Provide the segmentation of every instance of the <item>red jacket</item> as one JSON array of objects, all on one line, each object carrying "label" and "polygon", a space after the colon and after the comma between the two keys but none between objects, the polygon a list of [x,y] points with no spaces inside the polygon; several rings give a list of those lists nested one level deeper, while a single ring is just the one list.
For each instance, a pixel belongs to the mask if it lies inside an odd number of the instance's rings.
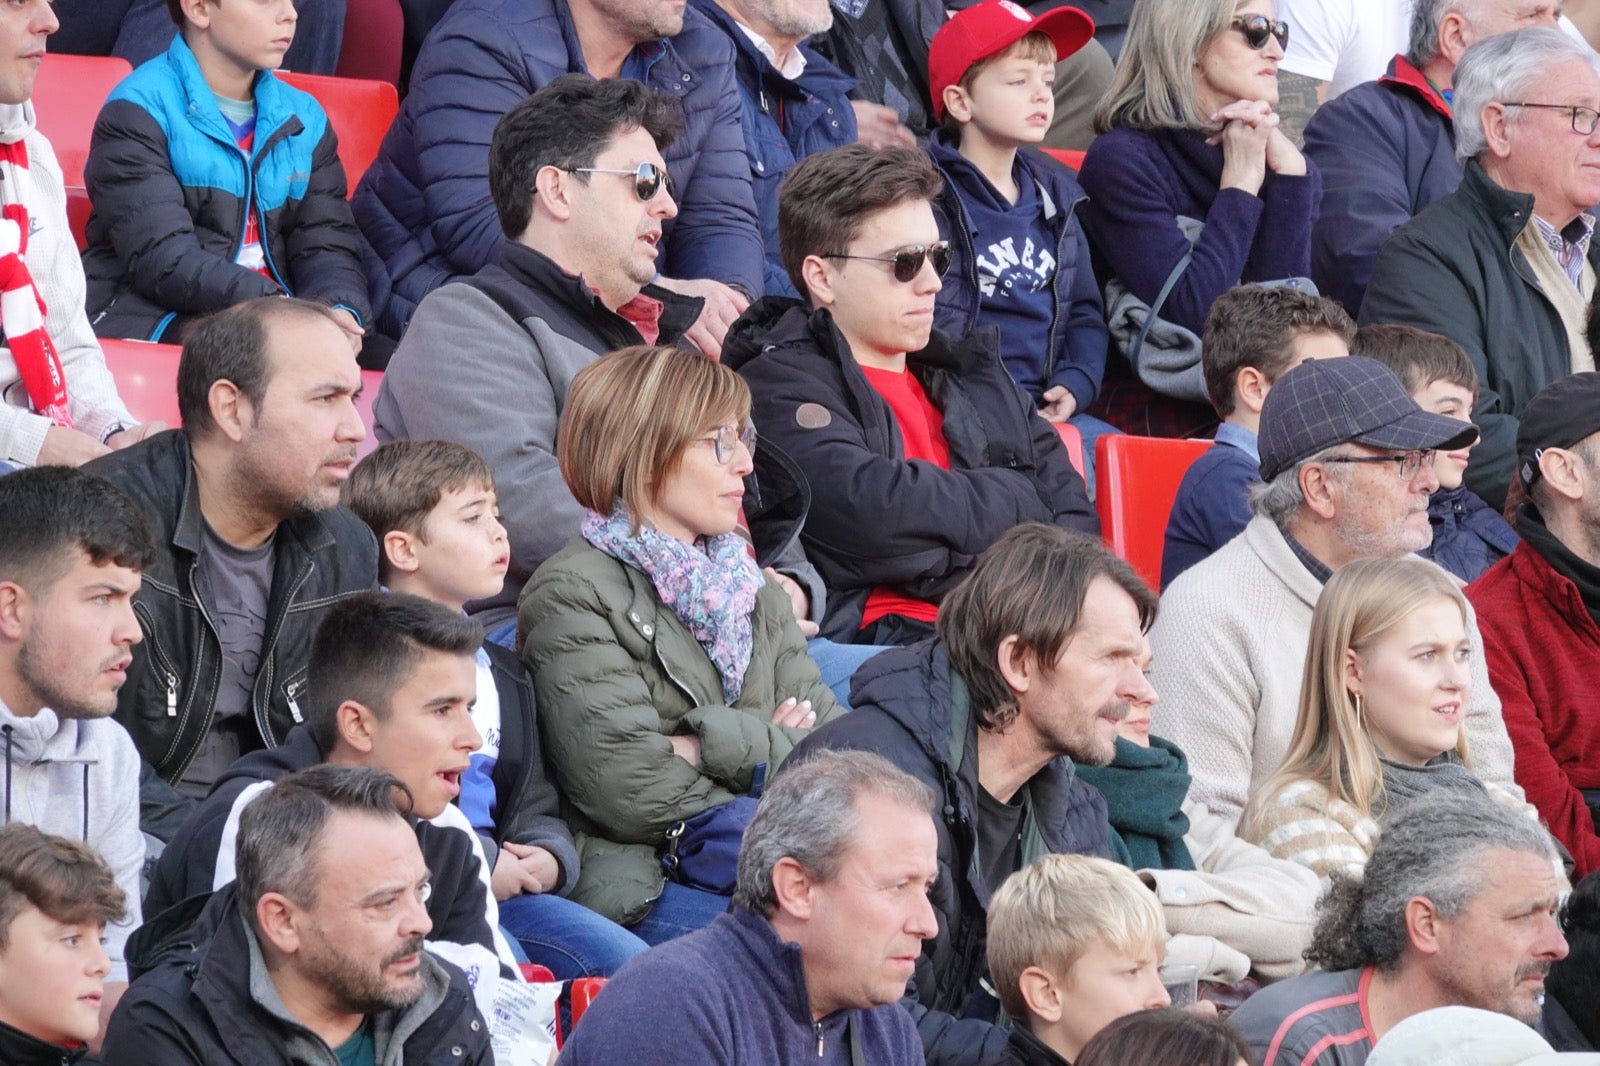
[{"label": "red jacket", "polygon": [[1553,833],[1575,858],[1579,878],[1600,868],[1600,837],[1580,789],[1600,789],[1600,632],[1572,581],[1558,573],[1525,541],[1466,589],[1477,612],[1491,681],[1502,702],[1504,721],[1515,752],[1515,777]]}]

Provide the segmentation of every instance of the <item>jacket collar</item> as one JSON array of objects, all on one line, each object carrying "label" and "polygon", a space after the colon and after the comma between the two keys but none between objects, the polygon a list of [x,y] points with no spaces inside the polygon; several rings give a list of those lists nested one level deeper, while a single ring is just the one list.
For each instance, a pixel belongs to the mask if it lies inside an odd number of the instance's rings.
[{"label": "jacket collar", "polygon": [[[186,430],[171,430],[171,445],[177,468],[171,471],[154,470],[157,477],[171,475],[179,479],[179,509],[172,536],[172,545],[194,555],[199,555],[203,541],[203,516],[198,495],[198,484],[194,472],[194,460]],[[286,520],[279,524],[278,531],[291,533],[308,553],[317,553],[334,547],[336,542],[333,534],[319,516],[313,514]]]},{"label": "jacket collar", "polygon": [[1504,188],[1488,177],[1475,159],[1466,162],[1458,194],[1478,205],[1478,210],[1510,248],[1526,228],[1533,213],[1534,197],[1531,193],[1522,193]]},{"label": "jacket collar", "polygon": [[[186,113],[211,134],[232,143],[233,135],[223,118],[214,93],[205,80],[197,59],[181,34],[177,33],[164,56],[183,92]],[[294,113],[295,109],[289,98],[290,88],[270,71],[259,71],[252,84],[252,96],[255,103],[258,123],[254,144],[259,150],[280,125],[287,126],[285,118],[298,124],[289,131],[298,132],[303,127]]]},{"label": "jacket collar", "polygon": [[773,989],[793,1021],[805,1027],[818,1025],[823,1033],[841,1030],[854,1010],[846,1009],[828,1015],[819,1022],[813,1021],[803,962],[803,953],[799,943],[782,941],[767,920],[741,904],[734,904],[726,914],[718,917],[715,922],[725,923],[737,944],[746,952],[752,967]]},{"label": "jacket collar", "polygon": [[[1057,202],[1057,197],[1046,177],[1049,172],[1044,167],[1053,166],[1064,171],[1064,166],[1043,156],[1034,148],[1018,148],[1016,158],[1022,172],[1034,185],[1046,223],[1053,226],[1063,206]],[[974,167],[959,151],[957,141],[941,127],[930,134],[926,150],[941,170],[956,167]],[[956,200],[965,215],[965,206],[957,195]],[[1080,191],[1073,194],[1078,197],[1084,196]],[[969,221],[968,229],[976,233]],[[1051,175],[1058,178],[1064,175]]]},{"label": "jacket collar", "polygon": [[1381,84],[1395,88],[1414,96],[1439,114],[1448,122],[1454,122],[1451,106],[1420,71],[1402,55],[1396,55],[1391,62],[1386,74],[1378,79]]},{"label": "jacket collar", "polygon": [[[632,325],[605,305],[598,295],[577,275],[568,272],[547,255],[515,240],[507,240],[502,243],[498,266],[513,281],[558,302],[582,320],[605,320],[614,326],[623,325],[632,330]],[[696,321],[703,306],[703,299],[682,295],[654,284],[648,284],[640,291],[664,306],[659,321],[659,344],[676,342]]]},{"label": "jacket collar", "polygon": [[0,1062],[10,1066],[69,1066],[81,1060],[87,1053],[87,1046],[69,1048],[41,1040],[8,1025],[0,1022]]},{"label": "jacket collar", "polygon": [[805,41],[797,46],[805,60],[805,68],[798,78],[792,79],[783,76],[754,44],[736,21],[714,0],[690,0],[690,5],[699,11],[731,40],[736,52],[736,62],[748,89],[759,86],[795,99],[807,99],[819,91],[830,88],[842,95],[857,85],[858,81],[830,62]]}]

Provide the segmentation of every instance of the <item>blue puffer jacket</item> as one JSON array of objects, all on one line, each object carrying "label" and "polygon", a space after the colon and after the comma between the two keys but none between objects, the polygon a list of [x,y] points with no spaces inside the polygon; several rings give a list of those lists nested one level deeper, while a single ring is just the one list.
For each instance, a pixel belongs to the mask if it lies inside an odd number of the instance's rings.
[{"label": "blue puffer jacket", "polygon": [[[1084,411],[1098,395],[1105,369],[1108,335],[1100,290],[1092,266],[1087,239],[1075,213],[1087,196],[1068,168],[1034,149],[1023,149],[1017,155],[1025,174],[1035,183],[1046,220],[1055,234],[1054,313],[1048,349],[1045,353],[1016,351],[1002,343],[1002,357],[1011,375],[1039,403],[1045,390],[1064,385],[1077,400],[1077,411]],[[949,168],[962,158],[948,134],[941,130],[931,136],[926,150],[947,181],[935,207],[952,247],[952,263],[936,301],[935,326],[954,336],[968,336],[982,321],[976,243],[981,237],[973,227]]]},{"label": "blue puffer jacket", "polygon": [[1342,303],[1352,317],[1357,316],[1379,249],[1392,232],[1432,203],[1455,191],[1462,177],[1462,165],[1457,161],[1451,108],[1423,75],[1402,56],[1395,56],[1385,77],[1356,86],[1318,109],[1305,130],[1305,152],[1323,174],[1322,208],[1313,227],[1311,275],[1321,293]]},{"label": "blue puffer jacket", "polygon": [[[445,282],[472,273],[495,261],[503,236],[487,184],[488,151],[495,125],[505,112],[559,75],[587,70],[565,0],[459,0],[429,35],[414,67],[408,96],[375,161],[360,183],[353,204],[356,220],[381,265],[368,259],[372,295],[382,333],[399,336],[424,295]],[[663,275],[678,278],[711,278],[761,294],[762,244],[750,186],[733,67],[734,52],[728,37],[691,9],[678,36],[634,49],[622,72],[682,100],[686,133],[662,153],[679,193],[679,215],[665,224]]]},{"label": "blue puffer jacket", "polygon": [[[142,65],[116,87],[97,119],[84,179],[95,208],[88,225],[84,267],[88,282],[86,308],[98,336],[156,339],[176,315],[202,315],[254,297],[287,293],[348,309],[364,322],[370,318],[360,242],[346,198],[347,189],[334,132],[315,99],[263,71],[253,84],[257,115],[252,154],[241,153],[191,50],[178,34],[166,53]],[[252,202],[259,210],[269,277],[235,264]]]},{"label": "blue puffer jacket", "polygon": [[738,25],[714,0],[691,0],[691,5],[726,33],[736,47],[735,74],[741,102],[745,149],[765,251],[764,282],[766,295],[799,297],[781,263],[777,238],[778,184],[795,162],[815,153],[853,143],[857,135],[856,118],[847,96],[858,83],[806,44],[798,46],[806,65],[799,79],[783,78]]}]

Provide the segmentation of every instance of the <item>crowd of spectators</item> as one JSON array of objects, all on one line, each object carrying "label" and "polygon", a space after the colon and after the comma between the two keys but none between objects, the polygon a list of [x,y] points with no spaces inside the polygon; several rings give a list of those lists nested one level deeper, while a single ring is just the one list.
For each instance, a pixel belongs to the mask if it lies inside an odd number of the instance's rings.
[{"label": "crowd of spectators", "polygon": [[[10,0],[0,8],[0,1054],[4,1064],[548,1063],[728,1064],[1345,1066],[1600,1059],[1600,325],[1595,318],[1600,147],[1600,14],[1543,0],[1416,0],[1412,5],[1256,0],[929,3],[910,0],[408,0],[406,95],[373,166],[351,183],[328,114],[275,71],[333,71],[350,0]],[[1155,588],[1099,538],[1096,460],[1124,433],[1213,441],[1180,478]],[[75,254],[62,173],[30,99],[43,54],[58,44],[136,64],[100,109],[83,178],[92,210]],[[180,346],[172,382],[182,427],[140,421],[122,402],[100,338]],[[365,373],[382,372],[369,420],[358,406]]]}]

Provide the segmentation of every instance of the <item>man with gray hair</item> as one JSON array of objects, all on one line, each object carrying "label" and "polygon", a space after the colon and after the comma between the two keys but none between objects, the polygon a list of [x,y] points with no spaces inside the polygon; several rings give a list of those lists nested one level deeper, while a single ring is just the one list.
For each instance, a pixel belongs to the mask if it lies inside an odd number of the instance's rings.
[{"label": "man with gray hair", "polygon": [[927,786],[870,752],[824,752],[786,769],[765,792],[740,846],[733,906],[710,925],[636,957],[616,974],[562,1051],[563,1066],[649,1061],[654,1066],[731,1066],[748,1063],[922,1066],[922,1046],[911,1018],[898,1004],[922,950],[922,941],[935,935],[938,926],[927,893],[937,873],[937,840],[932,814],[936,796]]},{"label": "man with gray hair", "polygon": [[1517,421],[1534,394],[1557,377],[1596,368],[1585,334],[1600,250],[1591,240],[1595,220],[1590,211],[1600,199],[1600,56],[1559,30],[1525,29],[1481,42],[1467,51],[1455,73],[1454,105],[1464,120],[1457,127],[1457,155],[1467,166],[1460,187],[1398,230],[1380,251],[1360,314],[1361,323],[1398,323],[1442,333],[1464,346],[1481,382],[1473,416],[1483,435],[1467,474],[1467,486],[1494,507],[1501,508],[1514,470]]},{"label": "man with gray hair", "polygon": [[1455,68],[1469,46],[1490,36],[1532,26],[1556,27],[1561,4],[1554,0],[1414,0],[1407,52],[1394,56],[1384,77],[1358,85],[1318,108],[1305,129],[1304,151],[1323,174],[1323,200],[1312,234],[1312,276],[1322,293],[1341,302],[1352,316],[1358,315],[1378,251],[1390,234],[1429,205],[1454,191],[1462,178],[1450,99]]},{"label": "man with gray hair", "polygon": [[[1429,495],[1440,486],[1432,468],[1432,451],[1470,444],[1477,431],[1461,422],[1421,410],[1392,372],[1371,358],[1310,360],[1279,378],[1262,405],[1259,443],[1262,484],[1253,491],[1251,522],[1240,535],[1178,577],[1165,591],[1150,640],[1154,651],[1151,680],[1164,699],[1155,709],[1152,729],[1188,753],[1192,797],[1235,824],[1251,795],[1283,762],[1296,721],[1313,610],[1326,580],[1340,567],[1359,558],[1403,556],[1430,544]],[[1511,748],[1483,662],[1481,637],[1471,622],[1472,690],[1464,722],[1479,777],[1514,790]]]},{"label": "man with gray hair", "polygon": [[1556,918],[1561,887],[1548,834],[1534,819],[1476,790],[1436,789],[1393,809],[1360,880],[1339,873],[1318,906],[1318,923],[1307,958],[1322,970],[1263,989],[1229,1019],[1267,1066],[1360,1066],[1382,1036],[1403,1019],[1438,1006],[1466,1006],[1508,1015],[1532,1026],[1540,1019],[1545,974],[1568,950]]},{"label": "man with gray hair", "polygon": [[463,971],[423,950],[432,923],[426,907],[431,877],[409,820],[413,796],[397,778],[378,769],[320,765],[286,777],[244,811],[238,828],[235,882],[213,895],[196,926],[132,987],[113,1016],[105,1044],[104,1060],[124,1066],[222,1066],[226,1064],[448,1062],[469,1066],[494,1063],[486,1026]]}]

